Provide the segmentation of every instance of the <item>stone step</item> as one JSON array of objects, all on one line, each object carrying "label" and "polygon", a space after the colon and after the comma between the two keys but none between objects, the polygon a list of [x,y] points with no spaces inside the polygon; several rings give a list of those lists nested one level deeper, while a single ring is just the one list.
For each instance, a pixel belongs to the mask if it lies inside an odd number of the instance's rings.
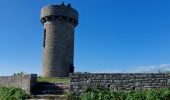
[{"label": "stone step", "polygon": [[54,86],[63,87],[61,86],[65,87],[68,87],[70,85],[58,84],[42,84],[37,86]]},{"label": "stone step", "polygon": [[57,89],[62,90],[69,90],[69,86],[67,85],[37,85],[37,88],[40,89],[50,89],[54,90],[56,89],[59,90]]},{"label": "stone step", "polygon": [[29,100],[67,100],[67,97],[64,95],[33,95],[32,94],[31,99],[26,99]]},{"label": "stone step", "polygon": [[37,91],[33,91],[32,94],[52,94],[61,95],[65,94],[69,92],[68,90],[35,90]]},{"label": "stone step", "polygon": [[54,95],[58,94],[56,95],[62,95],[69,92],[69,85],[68,84],[58,83],[54,83],[44,82],[40,82],[36,84],[33,88],[31,93],[35,95],[51,94],[56,94]]},{"label": "stone step", "polygon": [[41,85],[48,85],[52,84],[57,85],[70,85],[67,83],[62,83],[56,82],[52,83],[48,82],[39,82],[36,84]]},{"label": "stone step", "polygon": [[61,85],[69,85],[69,83],[63,83],[55,82],[52,84]]}]

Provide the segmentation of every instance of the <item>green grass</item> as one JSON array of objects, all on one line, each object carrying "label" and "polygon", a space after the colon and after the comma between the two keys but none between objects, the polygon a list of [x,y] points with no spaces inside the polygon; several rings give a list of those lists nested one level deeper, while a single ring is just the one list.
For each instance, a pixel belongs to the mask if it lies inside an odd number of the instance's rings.
[{"label": "green grass", "polygon": [[0,86],[0,100],[24,100],[29,97],[29,96],[26,92],[19,88],[11,87],[6,87]]},{"label": "green grass", "polygon": [[39,82],[45,82],[56,83],[54,82],[61,83],[69,83],[69,78],[67,77],[54,77],[48,78],[42,77],[38,77],[37,80]]}]

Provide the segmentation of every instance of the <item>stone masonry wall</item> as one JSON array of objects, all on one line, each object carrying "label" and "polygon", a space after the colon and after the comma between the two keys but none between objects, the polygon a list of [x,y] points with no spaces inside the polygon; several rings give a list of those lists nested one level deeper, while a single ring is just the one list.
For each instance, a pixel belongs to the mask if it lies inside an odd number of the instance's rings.
[{"label": "stone masonry wall", "polygon": [[74,63],[73,59],[74,53],[74,32],[75,28],[78,24],[78,12],[74,9],[73,8],[62,5],[50,5],[43,7],[41,11],[41,22],[43,23],[44,27],[44,36],[43,55],[43,63],[42,76],[45,77],[68,77],[70,72],[73,67]]},{"label": "stone masonry wall", "polygon": [[33,86],[36,84],[37,80],[37,75],[35,74],[29,74],[31,75],[16,76],[0,76],[0,86],[12,87],[16,87],[20,88],[24,90],[28,93],[30,93]]},{"label": "stone masonry wall", "polygon": [[82,95],[83,91],[87,88],[85,87],[91,87],[97,85],[103,86],[114,90],[116,91],[119,90],[140,90],[148,88],[157,88],[170,87],[170,74],[156,73],[71,73],[70,76],[70,92],[74,93],[79,96]]}]

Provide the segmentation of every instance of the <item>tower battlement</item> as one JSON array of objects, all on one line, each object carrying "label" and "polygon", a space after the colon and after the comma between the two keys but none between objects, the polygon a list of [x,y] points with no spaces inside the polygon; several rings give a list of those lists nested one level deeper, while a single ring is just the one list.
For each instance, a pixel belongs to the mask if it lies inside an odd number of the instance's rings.
[{"label": "tower battlement", "polygon": [[43,7],[41,11],[41,22],[44,23],[48,21],[56,20],[60,20],[61,22],[61,20],[66,22],[74,24],[75,26],[78,25],[78,12],[73,8],[63,5],[49,5],[44,7]]}]

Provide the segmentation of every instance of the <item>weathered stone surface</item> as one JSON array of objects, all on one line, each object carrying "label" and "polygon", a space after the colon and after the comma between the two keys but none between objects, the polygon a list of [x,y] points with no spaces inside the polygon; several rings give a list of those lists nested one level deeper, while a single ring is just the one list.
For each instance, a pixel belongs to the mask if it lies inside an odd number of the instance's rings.
[{"label": "weathered stone surface", "polygon": [[16,76],[1,76],[0,79],[0,84],[1,86],[12,87],[16,87],[20,88],[24,90],[28,93],[30,93],[32,88],[33,88],[33,87],[37,82],[37,75],[35,74],[29,74],[31,75]]},{"label": "weathered stone surface", "polygon": [[74,9],[70,7],[62,5],[50,5],[43,7],[41,11],[41,22],[43,23],[44,27],[44,35],[43,54],[43,63],[42,76],[45,77],[68,77],[70,72],[73,72],[74,68],[74,44],[74,29],[78,24],[78,12]]},{"label": "weathered stone surface", "polygon": [[70,85],[71,87],[70,92],[72,92],[76,94],[77,95],[81,95],[86,88],[87,87],[92,87],[96,85],[100,85],[105,87],[116,91],[119,90],[137,90],[141,90],[147,88],[157,88],[170,87],[170,76],[169,74],[157,73],[73,73],[71,74],[70,75]]}]

